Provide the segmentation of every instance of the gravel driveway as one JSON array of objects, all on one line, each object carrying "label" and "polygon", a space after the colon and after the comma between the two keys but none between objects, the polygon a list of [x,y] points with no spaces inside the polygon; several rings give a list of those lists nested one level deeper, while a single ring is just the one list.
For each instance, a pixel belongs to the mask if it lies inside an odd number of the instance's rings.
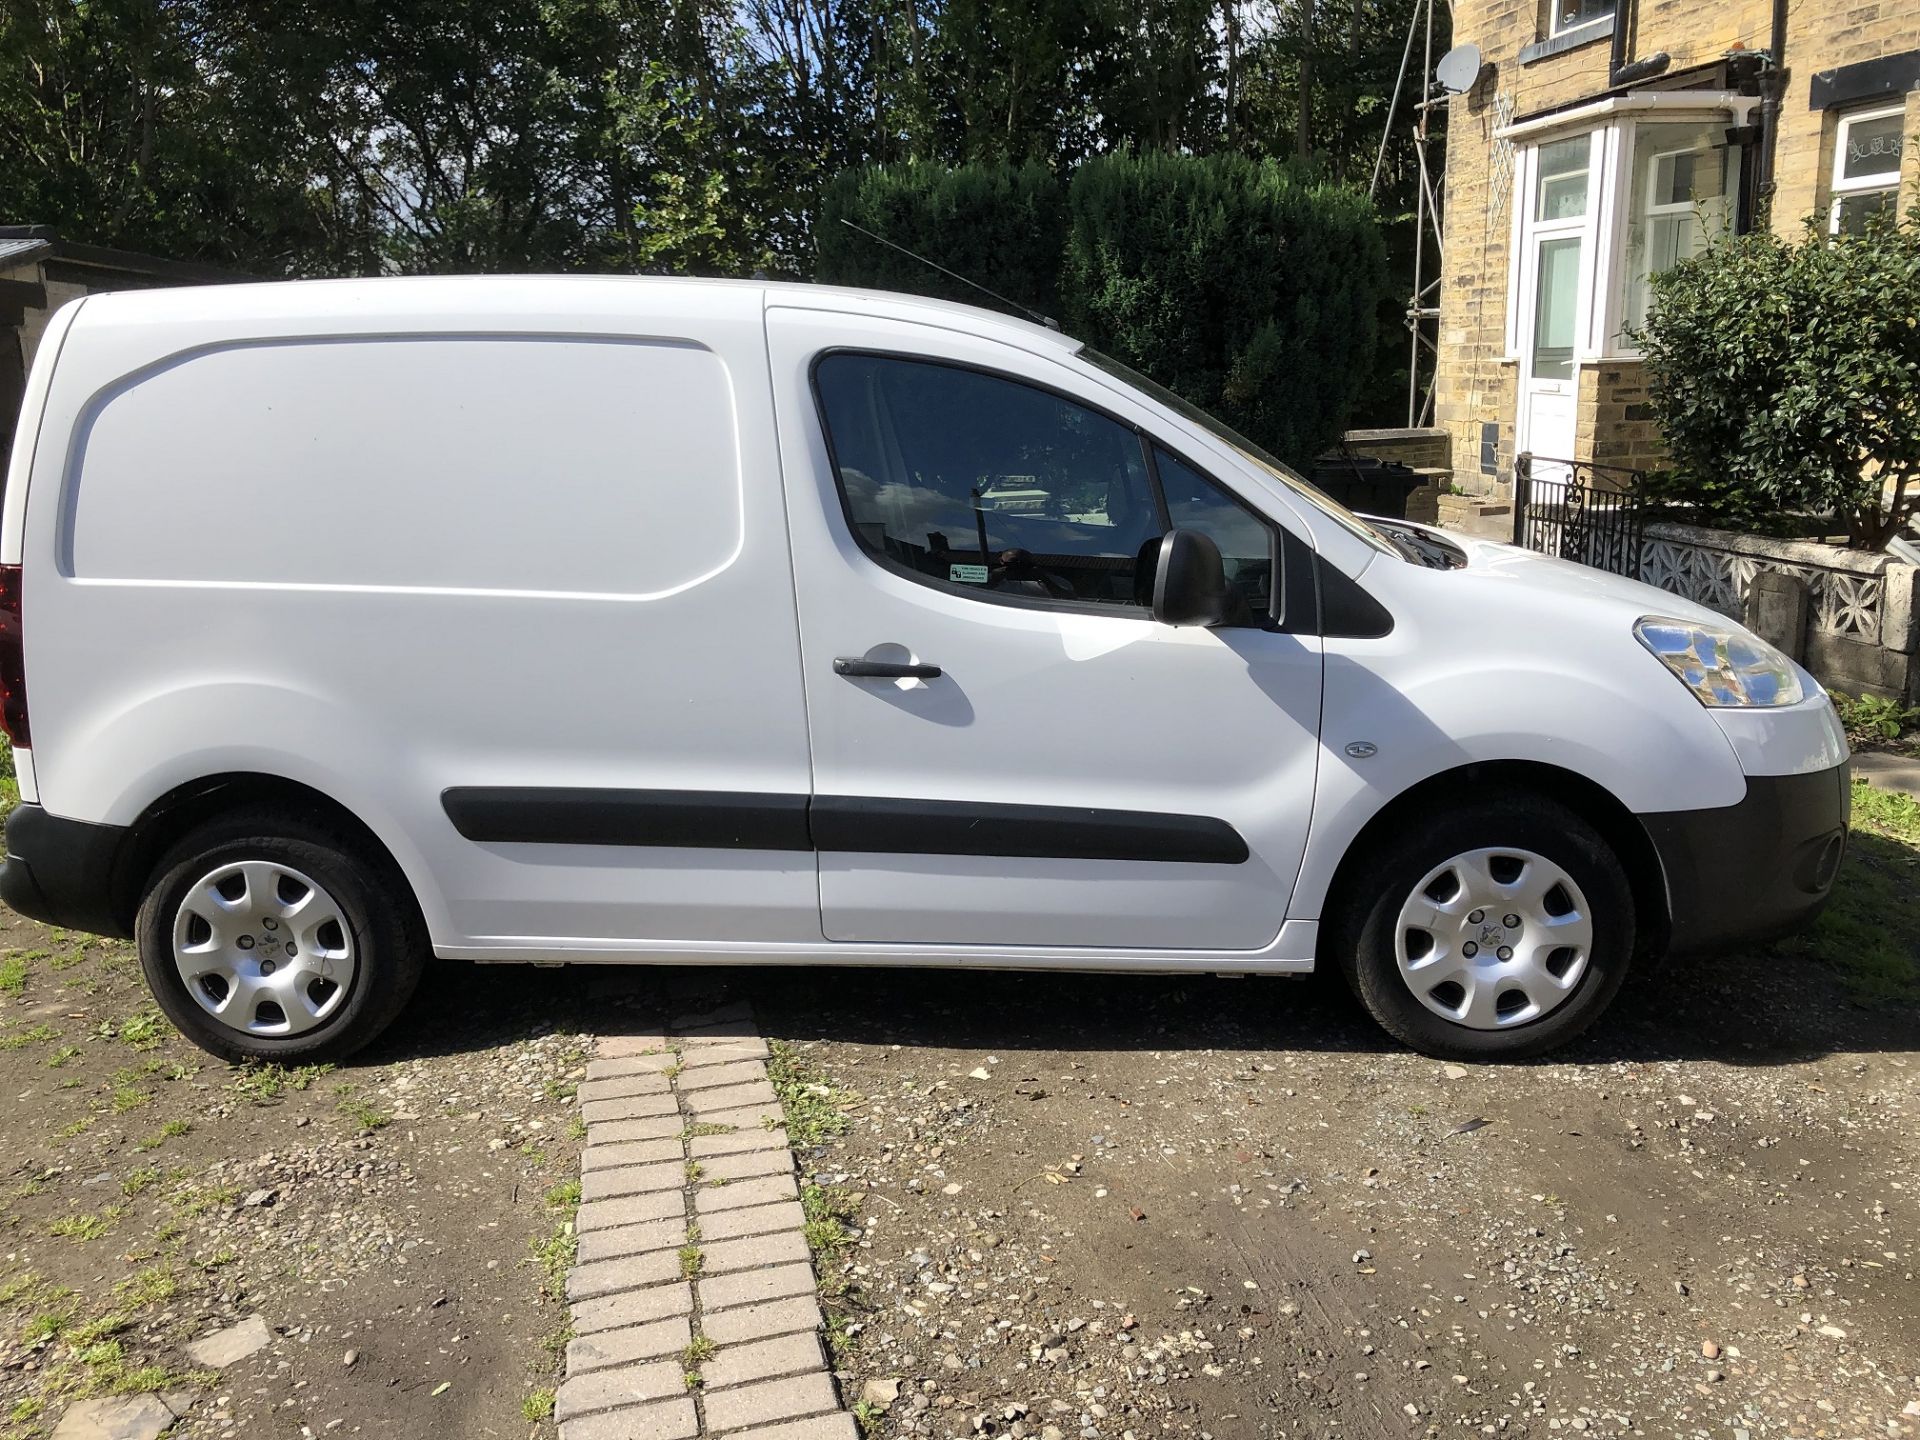
[{"label": "gravel driveway", "polygon": [[839,1264],[845,1385],[880,1435],[1083,1437],[1623,1433],[1657,1436],[1920,1435],[1920,1301],[1914,1237],[1920,1179],[1920,1027],[1912,1015],[1854,1009],[1831,974],[1807,959],[1754,958],[1687,967],[1634,990],[1602,1033],[1550,1064],[1450,1068],[1385,1044],[1330,987],[1282,982],[944,974],[765,980],[753,988],[763,1024],[841,1095],[852,1126],[801,1163],[854,1198],[860,1237]]}]

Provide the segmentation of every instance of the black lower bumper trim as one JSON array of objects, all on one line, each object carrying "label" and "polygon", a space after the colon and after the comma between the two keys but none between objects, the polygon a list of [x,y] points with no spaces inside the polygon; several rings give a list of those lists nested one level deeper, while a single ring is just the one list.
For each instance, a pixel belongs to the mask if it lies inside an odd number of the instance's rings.
[{"label": "black lower bumper trim", "polygon": [[91,824],[50,815],[38,804],[22,803],[8,817],[5,828],[6,858],[0,865],[0,901],[25,917],[60,927],[121,938],[130,937],[130,927],[115,907],[115,867],[127,829],[123,827]]},{"label": "black lower bumper trim", "polygon": [[1832,769],[1794,776],[1749,776],[1746,798],[1731,807],[1640,815],[1665,874],[1671,916],[1670,954],[1708,953],[1775,940],[1810,923],[1825,905],[1845,849],[1851,806],[1850,763]]}]

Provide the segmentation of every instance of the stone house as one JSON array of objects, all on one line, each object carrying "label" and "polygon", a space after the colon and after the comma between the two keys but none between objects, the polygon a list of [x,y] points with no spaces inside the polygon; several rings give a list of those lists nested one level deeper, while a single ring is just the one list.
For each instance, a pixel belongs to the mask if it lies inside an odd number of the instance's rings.
[{"label": "stone house", "polygon": [[21,401],[24,380],[51,314],[68,301],[99,291],[169,285],[201,284],[245,278],[219,268],[75,242],[60,235],[53,227],[41,225],[0,225],[0,476],[4,475]]},{"label": "stone house", "polygon": [[1920,2],[1900,0],[1454,0],[1453,41],[1477,45],[1484,62],[1477,81],[1448,103],[1444,248],[1433,417],[1450,444],[1453,521],[1499,526],[1517,453],[1640,470],[1662,458],[1631,331],[1646,313],[1649,276],[1706,245],[1717,232],[1765,225],[1794,236],[1808,217],[1825,230],[1853,230],[1878,210],[1920,202]]}]

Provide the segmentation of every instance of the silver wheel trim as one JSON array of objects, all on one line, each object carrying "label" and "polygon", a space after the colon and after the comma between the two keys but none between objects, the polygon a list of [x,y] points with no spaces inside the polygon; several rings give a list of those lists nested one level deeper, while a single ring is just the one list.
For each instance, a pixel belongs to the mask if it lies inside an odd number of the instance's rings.
[{"label": "silver wheel trim", "polygon": [[190,887],[177,910],[173,925],[173,959],[187,992],[205,1013],[235,1032],[261,1037],[284,1037],[308,1032],[330,1019],[346,1001],[358,967],[351,929],[339,904],[309,876],[272,861],[238,861],[215,868]]},{"label": "silver wheel trim", "polygon": [[1526,1024],[1552,1012],[1572,994],[1587,970],[1593,941],[1593,920],[1584,895],[1565,869],[1537,853],[1514,847],[1493,847],[1465,852],[1434,868],[1411,892],[1400,910],[1394,938],[1399,973],[1413,995],[1430,1011],[1464,1028],[1498,1031]]}]

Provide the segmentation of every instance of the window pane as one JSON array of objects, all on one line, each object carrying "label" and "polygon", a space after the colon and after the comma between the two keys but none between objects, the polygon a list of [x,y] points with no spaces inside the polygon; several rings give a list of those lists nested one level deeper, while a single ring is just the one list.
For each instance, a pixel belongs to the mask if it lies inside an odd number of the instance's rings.
[{"label": "window pane", "polygon": [[1621,329],[1615,341],[1631,345],[1631,333],[1644,326],[1651,297],[1651,277],[1695,254],[1732,225],[1732,194],[1738,175],[1738,151],[1725,145],[1725,124],[1640,124],[1635,130],[1622,273]]},{"label": "window pane", "polygon": [[1536,306],[1532,372],[1535,379],[1560,380],[1571,379],[1577,305],[1581,242],[1578,236],[1544,240],[1539,244],[1535,302]]},{"label": "window pane", "polygon": [[1036,387],[958,367],[889,357],[837,353],[821,360],[815,376],[851,522],[865,547],[933,583],[992,593],[1116,605],[1137,605],[1136,568],[1142,545],[1161,534],[1136,433],[1100,414]]},{"label": "window pane", "polygon": [[1554,23],[1552,28],[1556,33],[1601,19],[1613,14],[1616,8],[1616,0],[1554,0]]},{"label": "window pane", "polygon": [[1839,179],[1851,180],[1880,175],[1898,176],[1903,148],[1902,115],[1892,114],[1869,120],[1854,121],[1846,125]]},{"label": "window pane", "polygon": [[1836,198],[1833,232],[1837,234],[1863,235],[1875,216],[1895,213],[1897,202],[1897,189],[1891,187],[1883,190],[1863,191],[1846,194]]},{"label": "window pane", "polygon": [[1591,135],[1582,135],[1572,139],[1549,143],[1539,147],[1536,219],[1543,221],[1577,218],[1586,214]]},{"label": "window pane", "polygon": [[1165,497],[1172,526],[1204,532],[1220,549],[1229,583],[1255,616],[1270,615],[1273,577],[1273,534],[1270,527],[1209,479],[1161,448],[1155,447],[1155,462]]}]

